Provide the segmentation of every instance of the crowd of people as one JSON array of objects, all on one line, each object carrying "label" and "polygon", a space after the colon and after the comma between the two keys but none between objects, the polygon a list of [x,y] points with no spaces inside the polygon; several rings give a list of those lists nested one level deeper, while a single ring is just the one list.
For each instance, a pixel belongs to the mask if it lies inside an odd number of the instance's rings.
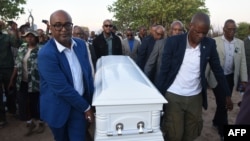
[{"label": "crowd of people", "polygon": [[[231,99],[232,93],[239,87],[245,92],[236,124],[250,124],[250,112],[247,107],[249,102],[250,86],[248,80],[250,65],[250,26],[249,30],[249,36],[243,41],[235,37],[237,26],[235,21],[231,19],[226,20],[223,29],[223,35],[213,38],[207,36],[210,28],[210,19],[207,14],[199,13],[194,14],[188,26],[177,20],[172,22],[169,30],[165,29],[163,25],[157,24],[151,25],[148,34],[146,26],[140,26],[137,31],[127,28],[122,35],[113,24],[112,20],[107,19],[103,21],[102,32],[97,36],[94,31],[88,32],[78,25],[73,25],[73,20],[69,13],[63,10],[57,10],[51,14],[50,20],[45,22],[47,29],[32,29],[29,24],[24,24],[18,28],[15,22],[8,23],[9,28],[4,32],[6,24],[0,20],[0,128],[7,126],[6,111],[26,123],[27,131],[25,135],[29,136],[34,133],[44,133],[46,123],[52,131],[55,141],[89,141],[94,140],[88,129],[95,119],[95,108],[91,106],[94,88],[95,64],[100,57],[108,55],[127,55],[132,59],[168,101],[163,107],[164,114],[161,120],[161,129],[163,133],[164,140],[171,141],[192,141],[200,135],[203,126],[202,113],[202,108],[207,109],[207,89],[211,88],[215,96],[217,107],[211,124],[218,130],[218,134],[224,141],[224,125],[228,124],[227,110],[233,110],[233,103]],[[187,33],[185,27],[188,27]]]}]

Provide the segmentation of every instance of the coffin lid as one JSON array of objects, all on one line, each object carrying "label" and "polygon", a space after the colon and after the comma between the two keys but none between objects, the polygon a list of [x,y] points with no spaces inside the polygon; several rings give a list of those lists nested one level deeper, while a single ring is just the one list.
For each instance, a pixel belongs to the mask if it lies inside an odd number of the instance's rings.
[{"label": "coffin lid", "polygon": [[130,57],[127,56],[112,55],[108,56],[104,56],[100,58],[97,62],[95,78],[95,90],[92,103],[93,106],[104,105],[120,105],[143,104],[150,104],[167,103],[166,99],[160,93],[150,81]]}]

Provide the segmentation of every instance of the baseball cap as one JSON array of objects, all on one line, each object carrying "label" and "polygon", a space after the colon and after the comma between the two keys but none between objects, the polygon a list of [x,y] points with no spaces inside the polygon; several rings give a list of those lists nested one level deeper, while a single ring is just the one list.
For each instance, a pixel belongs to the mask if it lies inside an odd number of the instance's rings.
[{"label": "baseball cap", "polygon": [[29,30],[25,32],[22,36],[22,37],[26,37],[28,34],[32,34],[36,37],[38,37],[38,35],[35,31],[31,30]]}]

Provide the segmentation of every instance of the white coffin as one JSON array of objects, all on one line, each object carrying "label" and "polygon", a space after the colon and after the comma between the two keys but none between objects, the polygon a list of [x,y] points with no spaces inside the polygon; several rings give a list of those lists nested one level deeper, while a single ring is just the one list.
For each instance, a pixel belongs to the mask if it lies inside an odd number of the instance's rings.
[{"label": "white coffin", "polygon": [[96,68],[95,82],[95,90],[93,98],[92,104],[96,109],[96,116],[95,141],[163,141],[162,134],[160,130],[160,120],[162,108],[163,104],[168,102],[166,100],[155,87],[138,67],[130,57],[126,56],[103,56],[98,60]]}]

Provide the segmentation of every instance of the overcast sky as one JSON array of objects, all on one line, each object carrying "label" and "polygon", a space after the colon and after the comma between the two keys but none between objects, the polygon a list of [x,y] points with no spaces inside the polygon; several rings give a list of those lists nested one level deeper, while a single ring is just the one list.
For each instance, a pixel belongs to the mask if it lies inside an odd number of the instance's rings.
[{"label": "overcast sky", "polygon": [[[23,24],[28,21],[29,11],[30,9],[34,18],[34,22],[37,26],[39,28],[45,29],[45,25],[41,22],[43,18],[44,19],[49,19],[50,14],[59,9],[63,9],[67,11],[72,17],[74,25],[87,26],[91,30],[97,31],[101,29],[102,24],[103,20],[108,19],[113,19],[113,14],[108,12],[107,6],[112,4],[115,0],[44,0],[40,1],[36,0],[27,0],[27,4],[24,6],[26,10],[25,9],[26,14],[20,16],[17,22],[19,26]],[[234,19],[237,23],[242,22],[246,22],[250,23],[250,15],[249,17],[250,10],[249,6],[250,4],[250,0],[206,0],[206,5],[209,9],[211,17],[211,24],[216,28],[222,28],[225,20],[230,19]]]}]

